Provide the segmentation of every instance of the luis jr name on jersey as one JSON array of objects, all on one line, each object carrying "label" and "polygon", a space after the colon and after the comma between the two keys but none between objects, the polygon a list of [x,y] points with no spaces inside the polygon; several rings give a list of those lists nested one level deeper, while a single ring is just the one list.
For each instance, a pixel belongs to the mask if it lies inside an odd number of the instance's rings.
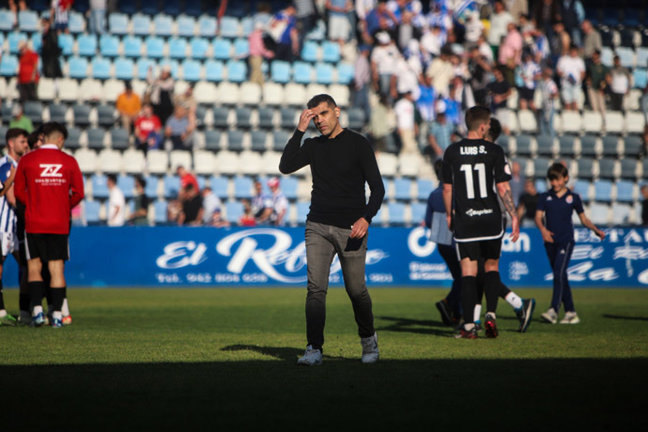
[{"label": "luis jr name on jersey", "polygon": [[479,146],[460,146],[460,155],[467,155],[469,156],[481,154],[487,154],[487,152],[485,148],[485,146],[481,145]]}]

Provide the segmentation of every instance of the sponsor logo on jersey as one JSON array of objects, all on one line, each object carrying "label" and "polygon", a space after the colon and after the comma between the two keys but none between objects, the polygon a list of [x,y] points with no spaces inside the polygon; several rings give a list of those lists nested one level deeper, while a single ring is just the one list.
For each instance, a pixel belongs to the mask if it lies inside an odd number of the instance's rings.
[{"label": "sponsor logo on jersey", "polygon": [[470,217],[487,215],[493,213],[493,209],[485,209],[477,210],[473,209],[469,209],[466,211],[466,215],[470,216]]},{"label": "sponsor logo on jersey", "polygon": [[63,165],[61,164],[39,164],[39,166],[42,170],[40,176],[40,177],[44,178],[59,177],[63,177],[63,175],[60,171]]},{"label": "sponsor logo on jersey", "polygon": [[552,201],[553,200],[551,196],[550,195],[547,199],[547,201]]},{"label": "sponsor logo on jersey", "polygon": [[572,195],[568,195],[566,198],[566,203],[571,204],[573,203],[573,197]]}]

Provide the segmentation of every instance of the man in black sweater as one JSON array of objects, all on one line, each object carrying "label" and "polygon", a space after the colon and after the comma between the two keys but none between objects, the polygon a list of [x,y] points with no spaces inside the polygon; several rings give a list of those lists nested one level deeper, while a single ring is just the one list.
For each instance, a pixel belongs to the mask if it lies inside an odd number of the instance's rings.
[{"label": "man in black sweater", "polygon": [[[298,360],[298,364],[311,366],[321,364],[326,308],[326,296],[331,263],[336,253],[339,259],[347,291],[352,303],[362,347],[362,363],[373,363],[378,360],[379,352],[373,322],[372,304],[365,282],[365,262],[367,246],[367,235],[369,224],[379,209],[384,196],[384,187],[374,154],[368,141],[361,134],[342,128],[339,122],[340,110],[331,96],[322,94],[313,97],[300,117],[297,129],[285,147],[279,166],[280,171],[284,174],[292,173],[307,165],[311,168],[313,182],[310,211],[307,217],[305,236],[307,258],[308,290],[306,304],[307,338],[308,343],[305,355]],[[306,139],[300,147],[301,140],[311,120],[322,134],[318,137]],[[371,192],[368,203],[365,196],[365,181],[369,184]]]}]

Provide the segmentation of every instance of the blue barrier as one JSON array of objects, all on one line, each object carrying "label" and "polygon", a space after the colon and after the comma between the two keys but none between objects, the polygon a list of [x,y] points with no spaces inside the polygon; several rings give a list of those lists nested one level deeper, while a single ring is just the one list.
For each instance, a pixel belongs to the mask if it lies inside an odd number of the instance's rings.
[{"label": "blue barrier", "polygon": [[[303,228],[235,228],[227,229],[171,227],[128,227],[118,228],[98,227],[74,228],[70,236],[71,259],[66,268],[67,286],[120,287],[207,286],[267,286],[304,285],[306,280],[306,263]],[[648,287],[648,229],[613,228],[608,230],[608,237],[602,242],[585,228],[576,229],[576,242],[569,270],[571,283],[575,286],[603,286]],[[366,274],[369,285],[446,287],[451,283],[450,275],[433,242],[427,241],[427,231],[421,227],[411,228],[372,228],[369,235]],[[539,286],[550,287],[551,274],[540,235],[537,229],[523,229],[517,244],[504,239],[500,267],[503,282],[512,287]],[[15,262],[9,257],[5,267],[5,285],[15,285]],[[330,280],[332,284],[342,284],[342,277],[337,259],[332,264]]]}]

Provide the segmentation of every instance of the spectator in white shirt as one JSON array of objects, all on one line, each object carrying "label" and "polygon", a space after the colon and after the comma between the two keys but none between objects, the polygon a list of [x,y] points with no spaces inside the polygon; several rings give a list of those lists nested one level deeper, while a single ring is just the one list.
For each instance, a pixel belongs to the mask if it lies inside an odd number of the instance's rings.
[{"label": "spectator in white shirt", "polygon": [[396,59],[400,54],[397,48],[392,42],[391,38],[387,32],[380,32],[375,35],[379,45],[374,48],[371,57],[371,63],[374,86],[376,86],[375,90],[381,94],[386,95],[391,104],[390,88],[392,76],[395,71]]},{"label": "spectator in white shirt", "polygon": [[210,186],[205,186],[201,192],[203,196],[203,222],[205,225],[219,227],[226,227],[230,225],[228,221],[223,218],[222,209],[222,203],[219,197],[215,195]]},{"label": "spectator in white shirt", "polygon": [[117,185],[117,177],[113,174],[107,174],[107,186],[109,190],[108,215],[107,225],[114,227],[123,226],[125,222],[125,199],[123,194]]},{"label": "spectator in white shirt", "polygon": [[279,178],[274,177],[267,181],[267,184],[271,191],[272,207],[272,213],[270,217],[270,220],[273,225],[280,226],[284,226],[286,223],[288,207],[289,206],[287,198],[281,191]]},{"label": "spectator in white shirt", "polygon": [[559,60],[557,64],[557,72],[561,79],[561,89],[565,110],[578,110],[577,104],[579,93],[581,90],[581,85],[585,76],[585,65],[583,60],[578,54],[578,47],[571,45],[568,55],[563,55]]},{"label": "spectator in white shirt", "polygon": [[513,22],[513,17],[506,10],[501,0],[496,0],[494,4],[494,12],[491,16],[490,23],[491,24],[488,36],[488,43],[490,44],[494,51],[498,51],[502,38],[506,35],[508,24]]},{"label": "spectator in white shirt", "polygon": [[415,110],[414,99],[411,92],[407,92],[394,106],[397,122],[397,127],[401,143],[401,154],[415,153],[418,151],[418,147],[416,139],[417,131],[417,126],[415,120]]},{"label": "spectator in white shirt", "polygon": [[613,57],[614,66],[610,71],[610,85],[611,109],[614,111],[623,111],[623,105],[624,99],[630,88],[630,75],[627,69],[621,66],[620,57],[616,55]]}]

